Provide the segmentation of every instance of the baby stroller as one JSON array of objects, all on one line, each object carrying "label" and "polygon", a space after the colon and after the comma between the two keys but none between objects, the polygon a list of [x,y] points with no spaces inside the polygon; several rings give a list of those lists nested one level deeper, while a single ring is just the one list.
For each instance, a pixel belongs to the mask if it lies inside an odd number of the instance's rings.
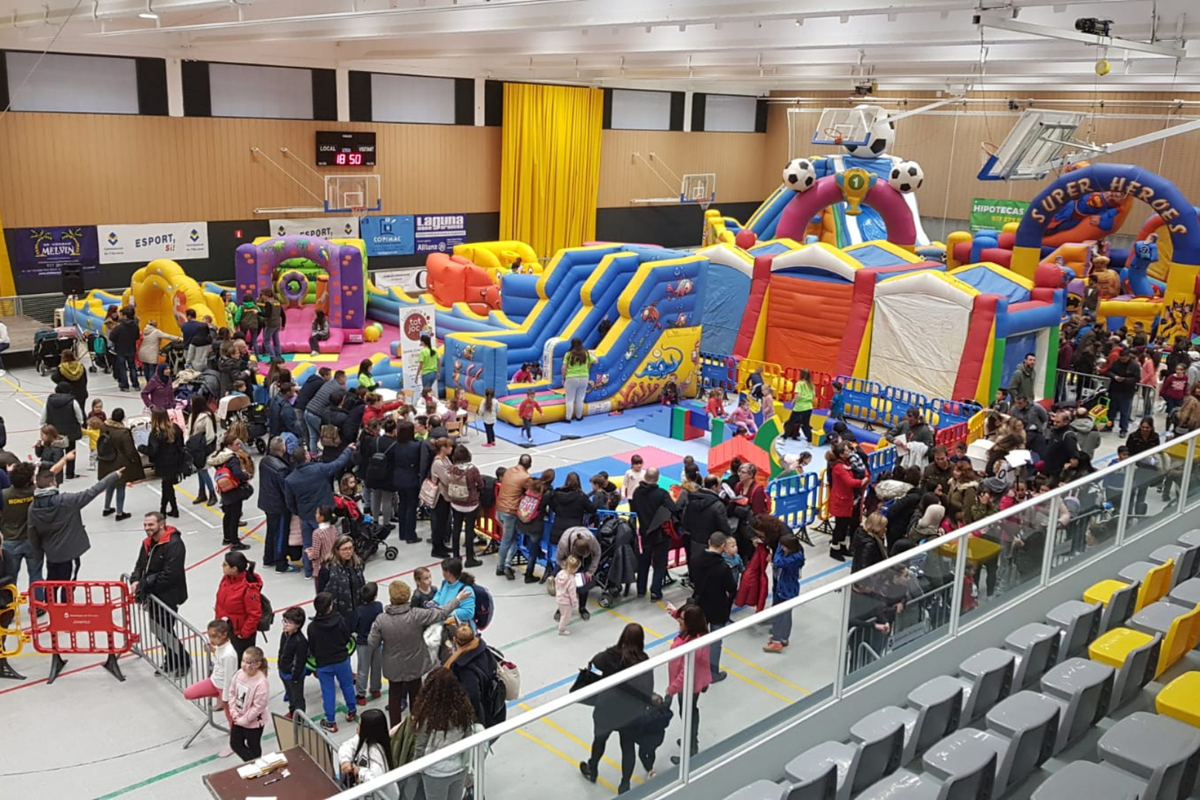
[{"label": "baby stroller", "polygon": [[102,371],[106,374],[111,373],[112,366],[107,338],[97,332],[87,331],[85,335],[85,346],[92,363],[89,369],[93,372]]},{"label": "baby stroller", "polygon": [[76,351],[79,344],[79,331],[72,327],[45,328],[34,333],[34,357],[35,367],[39,375],[46,375],[60,365],[62,353],[69,350]]},{"label": "baby stroller", "polygon": [[353,501],[338,494],[335,498],[335,507],[340,520],[341,532],[353,540],[356,555],[364,562],[372,558],[383,545],[385,559],[389,561],[397,560],[399,551],[396,546],[384,544],[388,533],[385,525],[375,521],[368,515],[364,515]]},{"label": "baby stroller", "polygon": [[595,532],[601,551],[600,561],[593,574],[593,584],[601,589],[601,594],[597,602],[601,608],[610,608],[621,595],[628,595],[630,582],[626,582],[626,578],[636,578],[636,556],[632,547],[636,534],[630,521],[616,512],[601,511],[599,525]]},{"label": "baby stroller", "polygon": [[248,396],[236,394],[222,397],[218,406],[218,415],[227,430],[234,421],[241,421],[245,423],[248,431],[248,444],[252,442],[260,455],[265,454],[267,447],[267,409],[265,405],[252,403]]},{"label": "baby stroller", "polygon": [[159,351],[163,357],[165,362],[169,365],[172,375],[177,375],[184,369],[186,360],[186,347],[180,342],[170,342]]}]

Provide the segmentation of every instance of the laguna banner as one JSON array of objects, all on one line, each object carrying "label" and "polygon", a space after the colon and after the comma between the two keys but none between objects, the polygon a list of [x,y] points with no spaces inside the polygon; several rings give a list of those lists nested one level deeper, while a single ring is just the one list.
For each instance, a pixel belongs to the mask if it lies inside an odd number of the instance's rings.
[{"label": "laguna banner", "polygon": [[359,219],[355,217],[321,217],[319,218],[301,218],[273,219],[269,220],[271,236],[276,237],[291,235],[311,236],[326,239],[360,239]]},{"label": "laguna banner", "polygon": [[207,222],[179,222],[133,225],[97,225],[100,246],[99,260],[101,264],[120,263],[144,263],[162,258],[174,260],[200,259],[209,257],[209,240]]},{"label": "laguna banner", "polygon": [[18,273],[26,276],[53,277],[61,274],[62,265],[80,265],[86,270],[93,270],[99,262],[99,251],[96,227],[90,226],[65,226],[15,229],[11,234],[13,263]]}]

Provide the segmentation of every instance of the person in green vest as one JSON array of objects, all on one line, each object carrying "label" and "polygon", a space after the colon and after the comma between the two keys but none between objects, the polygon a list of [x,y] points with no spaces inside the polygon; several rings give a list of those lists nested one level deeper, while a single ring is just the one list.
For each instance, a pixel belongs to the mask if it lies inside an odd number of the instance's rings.
[{"label": "person in green vest", "polygon": [[372,363],[370,359],[363,359],[360,363],[357,378],[357,386],[365,389],[369,391],[373,390],[379,385],[371,375]]},{"label": "person in green vest", "polygon": [[563,358],[563,373],[566,411],[568,415],[568,421],[582,420],[584,416],[584,399],[587,391],[590,369],[596,359],[584,346],[582,339],[577,337],[572,339],[570,349]]},{"label": "person in green vest", "polygon": [[799,439],[799,434],[802,430],[804,437],[802,441],[806,445],[811,444],[812,436],[811,419],[815,395],[815,391],[809,370],[805,368],[800,370],[800,376],[795,385],[795,394],[791,413],[784,427],[784,439]]},{"label": "person in green vest", "polygon": [[422,389],[428,389],[434,387],[439,373],[439,358],[429,335],[421,335],[421,347],[419,352]]}]

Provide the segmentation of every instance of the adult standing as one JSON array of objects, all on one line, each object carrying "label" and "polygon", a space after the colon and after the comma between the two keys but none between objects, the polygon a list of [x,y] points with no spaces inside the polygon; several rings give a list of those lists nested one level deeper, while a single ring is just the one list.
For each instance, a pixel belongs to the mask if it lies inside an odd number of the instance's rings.
[{"label": "adult standing", "polygon": [[[377,520],[392,530],[391,520],[396,507],[389,459],[391,450],[397,446],[396,432],[398,426],[393,418],[384,419],[381,426],[378,422],[367,423],[360,441],[360,471],[371,514]],[[371,436],[372,429],[376,429],[376,433]]]},{"label": "adult standing", "polygon": [[252,461],[236,431],[231,430],[226,433],[222,441],[223,448],[209,458],[206,465],[217,470],[216,481],[222,509],[223,545],[235,551],[247,550],[251,547],[240,540],[239,533],[244,503],[253,493],[252,481],[254,470]]},{"label": "adult standing", "polygon": [[390,486],[396,497],[396,515],[399,521],[399,538],[406,543],[418,543],[422,541],[416,531],[421,479],[422,460],[424,453],[424,445],[415,439],[415,427],[412,422],[406,420],[396,423],[395,432],[396,444],[387,450],[387,466],[390,477]]},{"label": "adult standing", "polygon": [[1110,378],[1109,393],[1112,403],[1110,419],[1117,421],[1120,437],[1124,438],[1128,435],[1131,420],[1133,399],[1141,377],[1141,367],[1133,358],[1132,350],[1126,346],[1109,369],[1108,376]]},{"label": "adult standing", "polygon": [[82,518],[82,510],[98,496],[123,478],[119,467],[84,491],[76,493],[63,493],[59,491],[53,471],[49,469],[40,469],[36,476],[34,498],[27,515],[27,532],[33,560],[41,561],[44,557],[46,566],[45,579],[52,581],[69,581],[78,579],[82,556],[90,549],[90,540]]},{"label": "adult standing", "polygon": [[286,328],[286,313],[281,304],[276,300],[274,290],[268,286],[262,290],[259,297],[260,311],[260,322],[262,326],[262,350],[263,354],[274,359],[282,359],[282,353],[280,343],[280,330]]},{"label": "adult standing", "polygon": [[587,392],[590,369],[596,358],[585,347],[581,338],[572,338],[570,348],[563,358],[563,377],[566,408],[569,422],[583,419],[585,411],[585,397]]},{"label": "adult standing", "polygon": [[196,347],[194,340],[197,334],[207,326],[199,321],[195,309],[188,308],[185,312],[185,321],[180,325],[181,331],[181,341],[185,351],[185,366],[195,369],[198,362],[196,356]]},{"label": "adult standing", "polygon": [[[481,721],[462,685],[448,669],[436,668],[426,678],[413,708],[413,716],[416,723],[416,734],[413,758],[418,759],[469,737]],[[413,778],[420,781],[420,789],[415,789],[412,783],[407,784],[409,793],[424,796],[425,800],[460,800],[463,796],[467,771],[463,758],[456,755],[443,759]]]},{"label": "adult standing", "polygon": [[222,563],[223,577],[218,587],[215,606],[215,618],[227,620],[232,630],[230,641],[238,655],[239,660],[248,647],[256,646],[257,634],[263,615],[261,592],[263,584],[261,577],[255,573],[255,564],[247,559],[242,552],[227,552]]},{"label": "adult standing", "polygon": [[851,542],[852,556],[851,572],[854,573],[886,560],[887,556],[887,543],[888,519],[882,513],[876,512],[867,516],[855,533]]},{"label": "adult standing", "polygon": [[157,365],[151,374],[147,377],[147,381],[141,392],[141,396],[145,406],[150,409],[158,409],[167,410],[175,408],[175,398],[170,365],[165,362]]},{"label": "adult standing", "polygon": [[886,437],[891,443],[901,436],[905,437],[907,441],[914,441],[922,443],[927,449],[932,449],[935,444],[935,435],[933,430],[925,421],[916,407],[911,407],[906,410],[905,418],[887,432]]},{"label": "adult standing", "polygon": [[321,367],[315,372],[309,375],[298,391],[294,407],[298,414],[303,414],[311,400],[324,384],[332,378],[332,370],[327,367]]},{"label": "adult standing", "polygon": [[1054,414],[1044,450],[1041,454],[1043,473],[1049,477],[1057,479],[1062,477],[1064,468],[1077,468],[1080,458],[1080,452],[1075,433],[1070,427],[1073,417],[1071,410],[1061,409]]},{"label": "adult standing", "polygon": [[[43,579],[43,560],[39,554],[36,558],[28,537],[28,512],[34,498],[34,477],[36,466],[31,462],[19,462],[13,466],[9,475],[11,485],[0,492],[0,536],[8,570],[14,581],[19,577],[21,562],[25,562],[28,575],[27,594],[29,586]],[[35,594],[38,600],[44,599],[44,590],[38,589]]]},{"label": "adult standing", "polygon": [[[1161,474],[1158,468],[1158,460],[1152,458],[1139,460],[1135,466],[1134,481],[1133,514],[1144,516],[1147,512],[1146,495],[1150,486],[1158,482]],[[1155,430],[1153,418],[1147,415],[1141,421],[1137,429],[1125,441],[1131,459],[1135,459],[1139,454],[1158,446],[1161,439]]]},{"label": "adult standing", "polygon": [[550,493],[550,509],[554,514],[550,535],[550,546],[558,546],[563,535],[569,528],[586,527],[586,522],[597,510],[595,505],[582,489],[580,477],[576,471],[567,473],[563,486]]},{"label": "adult standing", "polygon": [[207,458],[216,452],[217,438],[217,426],[216,419],[204,397],[197,395],[192,398],[188,424],[188,434],[185,446],[196,470],[198,479],[198,490],[192,505],[204,503],[215,505],[217,501],[216,489],[207,466]]},{"label": "adult standing", "polygon": [[276,435],[268,442],[268,451],[258,465],[259,483],[257,506],[265,515],[265,544],[262,562],[264,566],[273,566],[278,574],[294,569],[289,567],[287,555],[291,516],[288,512],[285,494],[285,481],[292,468],[287,456],[285,440]]},{"label": "adult standing", "polygon": [[333,373],[333,377],[320,386],[304,408],[304,416],[308,427],[309,437],[309,452],[315,454],[319,452],[320,436],[321,428],[326,414],[333,404],[333,397],[335,392],[344,392],[346,378],[344,370],[338,370]]},{"label": "adult standing", "polygon": [[[168,674],[187,674],[191,665],[191,656],[178,637],[173,616],[160,607],[159,603],[175,613],[188,598],[186,575],[186,548],[179,531],[166,523],[163,513],[149,512],[144,515],[143,530],[146,536],[139,549],[137,561],[130,578],[130,590],[135,599],[147,607],[151,629],[163,647],[164,654],[163,671]],[[153,602],[149,598],[156,598],[160,603]]]},{"label": "adult standing", "polygon": [[316,592],[327,592],[333,596],[334,608],[345,620],[350,620],[360,601],[362,589],[366,582],[362,561],[355,552],[353,539],[345,534],[337,538],[319,573]]},{"label": "adult standing", "polygon": [[157,328],[156,320],[148,320],[142,332],[142,340],[138,350],[138,357],[142,364],[144,376],[148,382],[154,374],[159,363],[160,349],[163,342],[181,342],[181,337],[167,333]]},{"label": "adult standing", "polygon": [[507,469],[500,480],[496,502],[497,518],[501,526],[502,534],[496,571],[496,575],[503,575],[510,580],[515,580],[515,573],[511,566],[511,562],[516,550],[517,509],[529,478],[533,460],[529,454],[522,454],[516,465]]},{"label": "adult standing", "polygon": [[658,486],[659,472],[657,468],[652,467],[647,470],[642,482],[634,491],[629,507],[638,517],[641,542],[641,553],[638,567],[637,592],[639,597],[645,596],[651,570],[653,570],[653,579],[650,583],[650,596],[653,601],[661,600],[663,580],[666,572],[669,541],[666,527],[678,513],[677,507],[667,491]]},{"label": "adult standing", "polygon": [[695,560],[708,549],[711,536],[718,533],[728,536],[734,534],[724,504],[717,492],[720,485],[720,477],[711,474],[705,479],[703,487],[697,489],[689,495],[687,504],[683,507],[681,524],[690,541],[688,566],[691,579],[695,582],[694,569]]},{"label": "adult standing", "polygon": [[[140,454],[137,450],[130,429],[124,424],[125,416],[124,408],[116,408],[102,426],[97,445],[97,476],[102,479],[114,472],[118,474],[118,480],[106,488],[103,515],[108,516],[115,513],[115,521],[122,521],[132,516],[124,510],[127,483],[142,481],[145,477]],[[117,502],[113,505],[114,494]]]},{"label": "adult standing", "polygon": [[1008,385],[1008,390],[1011,398],[1023,397],[1031,402],[1035,400],[1036,354],[1028,353],[1014,372]]},{"label": "adult standing", "polygon": [[431,445],[433,456],[428,477],[437,483],[437,498],[431,510],[430,518],[431,532],[431,557],[436,558],[446,558],[451,556],[448,546],[450,519],[450,509],[449,490],[451,461],[450,456],[454,446],[450,438],[443,437],[432,440]]},{"label": "adult standing", "polygon": [[858,480],[851,469],[849,454],[851,447],[845,442],[839,442],[832,450],[833,461],[830,468],[831,486],[828,502],[829,514],[835,518],[829,552],[831,557],[839,561],[843,561],[852,554],[849,547],[849,541],[857,521],[857,504],[855,500],[855,492],[869,483],[869,476]]},{"label": "adult standing", "polygon": [[501,705],[499,718],[485,703],[496,679],[498,663],[496,658],[470,624],[460,624],[451,640],[453,651],[444,665],[457,679],[470,701],[477,721],[486,728],[503,721],[505,714]]},{"label": "adult standing", "polygon": [[88,386],[87,369],[77,358],[74,351],[69,349],[62,352],[59,366],[53,369],[50,375],[51,381],[56,387],[62,383],[67,383],[81,411],[85,410],[88,397]]},{"label": "adult standing", "polygon": [[453,448],[447,490],[449,495],[451,520],[450,531],[451,554],[455,558],[460,558],[464,549],[466,554],[465,566],[469,568],[483,565],[475,555],[474,545],[476,520],[484,487],[484,481],[479,471],[471,462],[471,454],[466,446],[459,444]]},{"label": "adult standing", "polygon": [[[597,781],[599,764],[604,755],[607,743],[613,732],[618,734],[621,751],[621,778],[618,788],[619,793],[629,791],[636,762],[637,741],[642,729],[642,722],[654,700],[654,672],[646,672],[623,682],[593,698],[593,738],[589,760],[578,763],[580,772],[591,784]],[[647,660],[644,631],[640,624],[631,622],[625,626],[616,644],[593,656],[589,664],[607,678]]]},{"label": "adult standing", "polygon": [[120,309],[118,321],[111,329],[108,336],[114,357],[114,370],[120,391],[127,391],[131,388],[140,390],[140,385],[136,363],[138,348],[139,331],[133,308],[128,306]]},{"label": "adult standing", "polygon": [[312,545],[312,535],[317,526],[316,511],[320,506],[334,506],[332,483],[354,456],[355,446],[351,444],[335,461],[326,463],[312,461],[308,451],[299,446],[292,452],[293,470],[284,480],[285,496],[288,512],[300,518],[303,550],[303,569],[306,578],[311,578],[313,573],[312,564],[306,552]]},{"label": "adult standing", "polygon": [[422,335],[420,339],[419,362],[421,377],[422,390],[434,389],[439,371],[439,358],[429,335]]},{"label": "adult standing", "polygon": [[[40,420],[43,425],[53,425],[60,435],[68,440],[67,452],[74,451],[75,443],[83,436],[82,429],[84,421],[82,409],[77,402],[68,382],[58,382],[54,393],[48,397],[43,407]],[[66,477],[70,479],[75,477],[74,460],[67,462]]]},{"label": "adult standing", "polygon": [[305,442],[307,438],[305,430],[300,423],[293,405],[293,399],[296,393],[294,386],[291,382],[278,383],[278,389],[270,399],[268,406],[268,434],[273,437],[287,432],[296,437],[297,442]]},{"label": "adult standing", "polygon": [[446,607],[414,608],[411,604],[411,587],[401,579],[390,583],[388,587],[390,602],[372,624],[368,639],[368,648],[383,647],[383,676],[389,681],[388,714],[393,726],[402,722],[406,701],[409,707],[413,707],[421,687],[421,678],[435,666],[423,636],[425,628],[444,621],[461,602],[474,594],[466,587]]},{"label": "adult standing", "polygon": [[1010,417],[1020,421],[1024,427],[1027,449],[1039,454],[1043,451],[1047,429],[1049,425],[1049,414],[1043,406],[1025,397],[1015,399],[1009,413]]},{"label": "adult standing", "polygon": [[151,415],[151,427],[146,448],[146,454],[160,480],[160,514],[178,518],[180,514],[174,485],[179,479],[187,453],[184,444],[184,434],[181,428],[172,421],[165,410],[155,409]]},{"label": "adult standing", "polygon": [[[729,623],[733,603],[737,593],[738,584],[722,554],[728,537],[723,533],[715,532],[709,536],[706,549],[697,555],[694,562],[689,558],[693,588],[692,601],[700,607],[709,623],[710,631],[725,627]],[[720,670],[720,659],[723,642],[719,641],[710,646],[709,661],[712,682],[721,682],[728,674]]]},{"label": "adult standing", "polygon": [[810,424],[815,398],[815,389],[812,382],[810,371],[806,368],[802,368],[800,372],[800,379],[795,385],[795,396],[791,413],[784,428],[784,438],[799,439],[799,433],[803,433],[805,445],[812,442],[812,429]]}]

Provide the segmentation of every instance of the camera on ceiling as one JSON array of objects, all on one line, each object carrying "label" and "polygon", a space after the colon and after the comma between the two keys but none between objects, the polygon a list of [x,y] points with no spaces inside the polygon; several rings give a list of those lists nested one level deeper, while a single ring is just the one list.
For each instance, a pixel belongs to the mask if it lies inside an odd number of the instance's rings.
[{"label": "camera on ceiling", "polygon": [[1080,32],[1091,35],[1106,37],[1111,37],[1112,26],[1113,22],[1111,19],[1087,18],[1080,18],[1075,21],[1075,29]]},{"label": "camera on ceiling", "polygon": [[877,87],[877,82],[873,81],[861,81],[857,83],[854,88],[855,95],[860,96],[867,96],[873,94]]}]

